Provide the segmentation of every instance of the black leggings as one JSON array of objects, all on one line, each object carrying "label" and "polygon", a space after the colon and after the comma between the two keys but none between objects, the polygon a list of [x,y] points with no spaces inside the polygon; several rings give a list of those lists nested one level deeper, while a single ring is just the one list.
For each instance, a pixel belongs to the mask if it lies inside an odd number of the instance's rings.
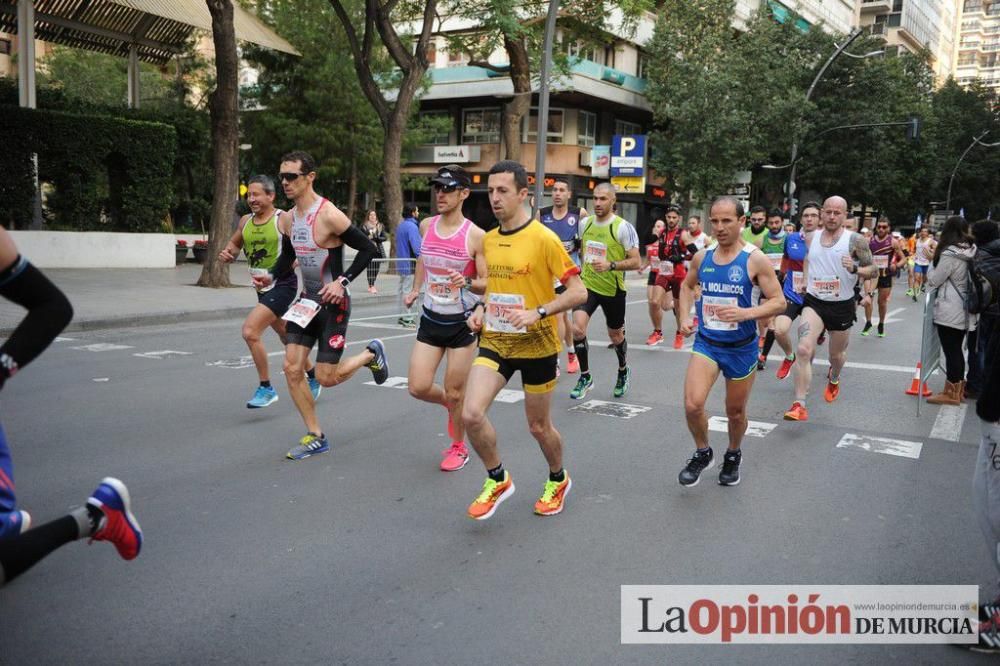
[{"label": "black leggings", "polygon": [[936,324],[939,339],[941,343],[946,365],[946,376],[948,382],[955,383],[962,381],[965,377],[966,362],[962,349],[963,341],[968,331]]},{"label": "black leggings", "polygon": [[369,264],[367,268],[367,279],[369,287],[374,286],[381,267],[380,257],[376,255],[376,256]]}]

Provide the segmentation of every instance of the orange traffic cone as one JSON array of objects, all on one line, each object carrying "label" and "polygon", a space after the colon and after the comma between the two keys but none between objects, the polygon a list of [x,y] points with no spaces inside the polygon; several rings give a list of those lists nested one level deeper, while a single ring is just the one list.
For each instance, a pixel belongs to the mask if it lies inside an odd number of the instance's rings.
[{"label": "orange traffic cone", "polygon": [[[906,394],[916,396],[921,392],[920,381],[921,363],[918,362],[915,372],[911,382],[911,386],[905,391]],[[927,397],[933,394],[932,393],[925,381],[923,384],[922,393],[923,397]]]}]

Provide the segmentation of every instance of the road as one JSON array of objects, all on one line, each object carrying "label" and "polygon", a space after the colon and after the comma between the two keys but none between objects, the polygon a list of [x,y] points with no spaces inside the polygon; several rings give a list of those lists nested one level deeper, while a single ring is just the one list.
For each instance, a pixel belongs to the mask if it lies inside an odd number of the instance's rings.
[{"label": "road", "polygon": [[[919,308],[897,292],[887,339],[853,337],[838,403],[820,401],[823,367],[817,370],[808,424],[780,420],[792,397],[791,381],[774,379],[775,359],[756,383],[749,410],[762,435],[745,441],[742,485],[732,489],[709,483],[682,490],[675,477],[693,448],[683,416],[682,386],[688,353],[641,345],[649,331],[642,287],[633,287],[628,313],[633,387],[610,416],[584,410],[567,396],[576,377],[563,375],[553,407],[574,485],[563,515],[545,520],[531,513],[547,469],[524,423],[516,378],[508,402],[495,405],[490,415],[499,430],[501,453],[519,488],[490,521],[472,522],[463,515],[485,476],[477,460],[452,475],[436,469],[446,441],[444,410],[410,399],[401,378],[376,388],[367,370],[320,397],[320,413],[332,452],[294,464],[282,457],[304,430],[283,385],[276,337],[267,338],[280,402],[262,411],[244,408],[255,384],[237,320],[68,334],[3,390],[0,412],[13,447],[20,503],[42,522],[82,502],[103,475],[115,475],[128,482],[147,539],[140,559],[123,564],[107,544],[70,544],[0,592],[1,663],[234,663],[463,664],[493,660],[516,664],[704,663],[734,656],[742,663],[978,663],[988,659],[945,646],[621,646],[618,587],[623,584],[979,584],[986,595],[994,574],[971,508],[971,476],[978,438],[975,414],[926,407],[917,419],[913,399],[905,395],[919,347]],[[349,333],[350,352],[375,335],[387,341],[391,377],[404,378],[413,336],[375,306],[356,311]],[[598,314],[592,326],[592,363],[598,387],[587,398],[611,403],[615,362]],[[837,446],[874,437],[905,441],[895,453]],[[712,415],[724,413],[718,388],[709,402]],[[725,447],[725,432],[712,432],[713,446]]]}]

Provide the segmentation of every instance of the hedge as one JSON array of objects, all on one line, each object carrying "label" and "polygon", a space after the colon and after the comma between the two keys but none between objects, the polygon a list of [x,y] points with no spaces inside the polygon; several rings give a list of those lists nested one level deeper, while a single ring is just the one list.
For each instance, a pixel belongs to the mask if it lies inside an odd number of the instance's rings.
[{"label": "hedge", "polygon": [[[3,107],[4,122],[0,126],[0,145],[3,149],[0,165],[0,221],[22,228],[31,221],[34,183],[30,154],[38,152],[39,180],[52,186],[46,190],[46,205],[50,214],[49,225],[54,228],[115,231],[160,231],[172,199],[172,176],[177,140],[176,129],[166,124],[95,115],[81,115],[54,111]],[[107,219],[102,220],[102,209]]]}]

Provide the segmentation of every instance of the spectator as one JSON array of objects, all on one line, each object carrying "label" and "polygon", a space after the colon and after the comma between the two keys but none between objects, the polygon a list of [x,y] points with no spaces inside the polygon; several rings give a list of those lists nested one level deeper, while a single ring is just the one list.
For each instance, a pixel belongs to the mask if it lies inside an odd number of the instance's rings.
[{"label": "spectator", "polygon": [[[991,334],[995,329],[997,319],[1000,314],[1000,305],[994,303],[984,312],[980,314],[978,325],[975,331],[970,331],[967,339],[968,363],[967,383],[964,396],[969,399],[976,399],[981,393],[983,381],[983,371],[985,367],[985,354]],[[981,263],[989,255],[1000,257],[1000,226],[990,220],[981,220],[972,225],[972,233],[977,249],[976,257]]]},{"label": "spectator", "polygon": [[935,249],[927,279],[929,287],[938,289],[934,306],[933,318],[946,362],[946,382],[943,391],[928,398],[928,404],[961,405],[965,380],[965,357],[962,348],[967,332],[976,328],[977,316],[969,314],[964,304],[969,284],[969,264],[975,253],[975,247],[968,232],[968,222],[960,216],[950,216],[944,224],[940,241]]},{"label": "spectator", "polygon": [[368,210],[362,229],[375,246],[376,250],[375,259],[368,265],[367,269],[368,291],[373,294],[377,294],[375,283],[382,264],[381,260],[385,258],[385,253],[383,244],[387,239],[384,225],[378,221],[376,210]]},{"label": "spectator", "polygon": [[404,210],[405,216],[397,228],[396,235],[397,272],[400,278],[398,287],[397,302],[400,317],[397,323],[408,328],[415,328],[416,324],[412,305],[408,307],[404,305],[404,296],[412,290],[414,281],[414,271],[415,261],[420,254],[421,244],[422,239],[420,234],[418,218],[419,212],[418,207],[409,203]]}]

